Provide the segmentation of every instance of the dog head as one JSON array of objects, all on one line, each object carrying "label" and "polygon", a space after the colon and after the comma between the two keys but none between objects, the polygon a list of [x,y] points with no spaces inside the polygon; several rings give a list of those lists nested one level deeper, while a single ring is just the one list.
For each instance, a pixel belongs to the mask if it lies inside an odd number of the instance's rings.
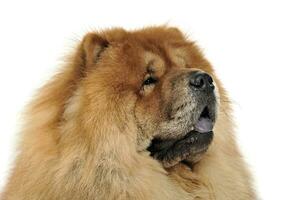
[{"label": "dog head", "polygon": [[[194,43],[190,41],[176,28],[158,27],[153,27],[131,32],[120,29],[114,29],[100,33],[89,33],[83,40],[80,50],[81,65],[86,67],[83,71],[83,84],[87,115],[94,118],[106,116],[118,124],[121,129],[128,124],[134,124],[137,129],[137,148],[141,150],[146,149],[152,139],[169,140],[177,140],[182,138],[192,131],[202,133],[210,132],[216,119],[217,105],[217,87],[213,70],[209,63],[203,56]],[[206,140],[208,145],[212,140]]]}]

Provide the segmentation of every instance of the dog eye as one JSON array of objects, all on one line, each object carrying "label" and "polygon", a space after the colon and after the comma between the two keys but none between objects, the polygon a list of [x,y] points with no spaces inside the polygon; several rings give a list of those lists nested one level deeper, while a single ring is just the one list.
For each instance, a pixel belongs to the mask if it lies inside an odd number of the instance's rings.
[{"label": "dog eye", "polygon": [[150,77],[148,78],[145,80],[144,79],[143,85],[148,85],[155,84],[157,81],[158,80],[152,77]]}]

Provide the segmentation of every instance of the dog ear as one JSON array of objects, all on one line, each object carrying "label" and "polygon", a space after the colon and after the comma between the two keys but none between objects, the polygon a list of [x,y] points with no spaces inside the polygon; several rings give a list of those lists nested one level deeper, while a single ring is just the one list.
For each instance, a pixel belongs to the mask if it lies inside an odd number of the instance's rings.
[{"label": "dog ear", "polygon": [[85,67],[85,68],[89,68],[94,65],[98,62],[104,50],[109,46],[109,42],[99,34],[97,33],[88,33],[84,38],[82,42],[82,47],[81,45],[82,53],[82,59],[84,59],[83,65],[84,63]]}]

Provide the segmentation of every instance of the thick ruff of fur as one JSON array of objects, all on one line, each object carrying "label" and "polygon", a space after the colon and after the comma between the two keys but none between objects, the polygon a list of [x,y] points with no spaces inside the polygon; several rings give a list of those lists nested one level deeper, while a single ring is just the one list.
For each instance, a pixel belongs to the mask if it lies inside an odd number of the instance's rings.
[{"label": "thick ruff of fur", "polygon": [[[68,60],[59,73],[54,76],[50,82],[40,89],[36,97],[29,106],[26,114],[19,151],[12,173],[1,196],[1,200],[111,200],[115,199],[158,200],[193,199],[250,200],[255,198],[249,173],[239,152],[233,134],[233,123],[231,119],[231,110],[226,93],[210,65],[202,56],[193,43],[188,41],[178,29],[166,27],[150,27],[138,31],[128,32],[122,29],[114,29],[101,32],[88,34]],[[145,61],[151,57],[161,57],[154,61],[156,66],[164,65],[169,66],[183,65],[201,69],[213,75],[220,101],[213,141],[205,155],[191,168],[181,163],[167,169],[163,168],[160,162],[152,158],[146,150],[152,137],[151,133],[157,126],[137,125],[146,113],[154,113],[148,117],[150,123],[157,123],[156,117],[161,119],[163,115],[159,110],[159,103],[155,103],[155,98],[149,98],[144,101],[138,101],[148,95],[156,95],[148,88],[137,94],[135,91],[139,91],[141,75],[134,66],[145,65],[137,55],[144,51],[148,52],[142,56]],[[165,125],[161,122],[158,126],[174,128],[178,123]],[[161,89],[168,96],[168,85],[163,85]],[[191,46],[180,48],[182,42]],[[165,72],[161,72],[162,79],[169,79],[164,77]],[[141,136],[141,130],[151,130],[146,132]],[[125,69],[119,70],[121,64]],[[123,80],[122,85],[116,82]]]}]

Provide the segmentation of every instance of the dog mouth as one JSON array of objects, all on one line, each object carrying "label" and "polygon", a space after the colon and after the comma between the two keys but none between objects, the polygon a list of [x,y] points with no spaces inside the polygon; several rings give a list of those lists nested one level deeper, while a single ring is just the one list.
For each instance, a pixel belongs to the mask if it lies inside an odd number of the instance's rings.
[{"label": "dog mouth", "polygon": [[[206,105],[201,111],[199,115],[196,113],[198,116],[196,121],[192,127],[183,137],[176,139],[164,139],[154,138],[151,143],[147,150],[151,153],[150,155],[154,157],[158,157],[160,161],[160,159],[171,159],[173,155],[189,155],[189,154],[193,155],[196,153],[200,156],[207,151],[213,139],[213,130],[215,119],[215,111],[214,106]],[[189,163],[189,159],[187,160],[184,159],[181,161]]]},{"label": "dog mouth", "polygon": [[214,104],[206,104],[201,111],[202,112],[198,112],[199,114],[195,113],[198,115],[196,119],[197,119],[192,126],[189,131],[185,134],[183,138],[177,139],[177,141],[187,141],[190,143],[198,143],[200,148],[206,151],[213,139],[213,130],[216,118],[215,108]]},{"label": "dog mouth", "polygon": [[200,144],[200,148],[202,148],[205,152],[211,143],[213,138],[213,129],[215,122],[215,110],[213,106],[207,105],[202,109],[196,121],[188,133],[187,132],[183,138],[178,140],[179,141],[180,140],[193,141]]},{"label": "dog mouth", "polygon": [[215,111],[213,106],[206,105],[202,110],[198,116],[198,117],[195,123],[183,137],[175,139],[175,138],[166,139],[154,138],[152,141],[151,146],[147,149],[151,151],[156,151],[164,149],[171,147],[174,143],[181,141],[186,141],[190,144],[195,143],[199,143],[199,147],[205,150],[209,147],[213,138],[213,129],[215,121]]},{"label": "dog mouth", "polygon": [[214,106],[206,105],[202,110],[193,126],[189,132],[181,139],[179,140],[192,141],[194,142],[192,143],[198,143],[199,148],[202,149],[203,152],[207,150],[213,139],[213,129],[215,122],[215,111]]}]

